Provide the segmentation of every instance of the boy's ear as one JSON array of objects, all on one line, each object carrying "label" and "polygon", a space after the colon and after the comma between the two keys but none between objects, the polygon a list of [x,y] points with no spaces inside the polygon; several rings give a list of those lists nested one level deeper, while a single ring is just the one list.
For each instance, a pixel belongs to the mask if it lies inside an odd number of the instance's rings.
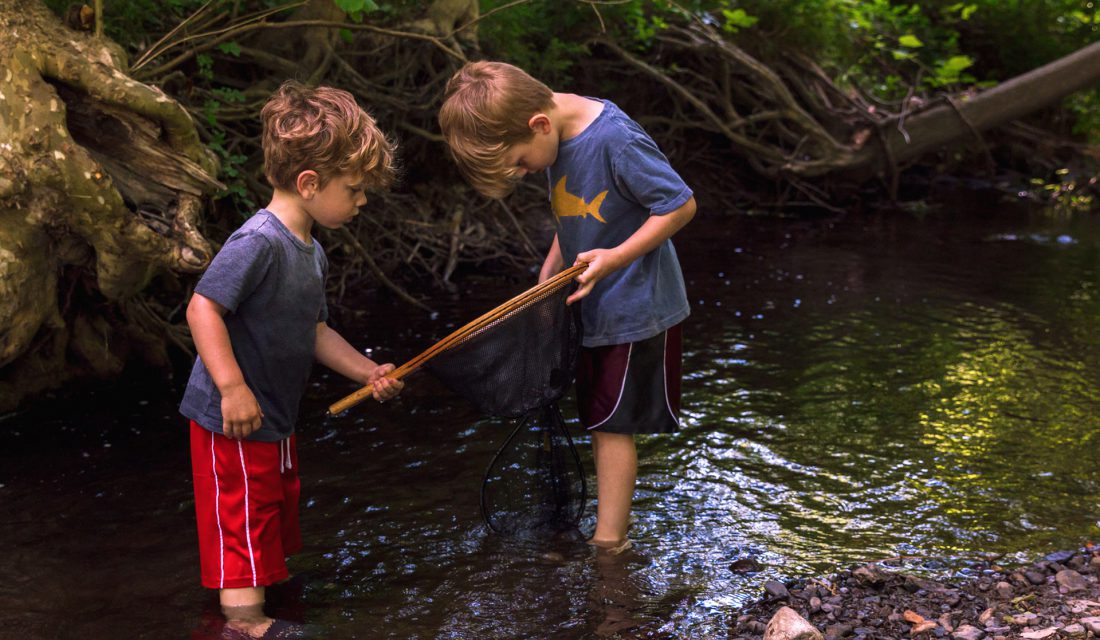
[{"label": "boy's ear", "polygon": [[529,128],[535,133],[539,133],[544,134],[549,133],[552,129],[552,125],[549,116],[544,113],[540,112],[535,114],[529,119],[528,124]]},{"label": "boy's ear", "polygon": [[319,185],[320,179],[318,173],[312,170],[305,170],[298,174],[295,185],[299,195],[305,199],[311,199],[315,193],[319,190]]}]

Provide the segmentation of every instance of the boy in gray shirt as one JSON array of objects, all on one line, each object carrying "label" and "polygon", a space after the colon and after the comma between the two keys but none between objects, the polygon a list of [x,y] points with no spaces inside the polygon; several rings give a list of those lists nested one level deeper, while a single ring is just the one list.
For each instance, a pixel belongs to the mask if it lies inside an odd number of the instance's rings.
[{"label": "boy in gray shirt", "polygon": [[241,640],[290,636],[293,625],[263,614],[264,587],[289,577],[285,558],[302,548],[298,522],[299,478],[294,430],[300,400],[314,359],[363,385],[371,385],[376,400],[396,396],[403,384],[385,377],[394,368],[392,364],[379,365],[364,356],[328,325],[324,285],[328,264],[321,246],[311,234],[314,223],[333,230],[350,221],[366,202],[365,189],[387,185],[392,178],[392,145],[348,92],[326,87],[310,88],[288,81],[274,93],[262,110],[265,174],[275,189],[270,203],[232,234],[197,285],[186,313],[198,354],[179,410],[189,421],[202,585],[217,589],[227,620],[222,637]]}]

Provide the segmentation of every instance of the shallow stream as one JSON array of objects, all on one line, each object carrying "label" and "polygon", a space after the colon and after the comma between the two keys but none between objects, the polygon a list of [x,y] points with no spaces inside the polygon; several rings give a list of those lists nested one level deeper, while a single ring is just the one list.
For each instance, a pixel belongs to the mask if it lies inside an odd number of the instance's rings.
[{"label": "shallow stream", "polygon": [[[995,194],[964,194],[920,212],[822,219],[773,216],[700,217],[676,239],[694,311],[685,328],[685,428],[677,435],[639,439],[640,472],[633,530],[638,554],[628,563],[597,563],[583,544],[565,541],[541,546],[511,542],[487,533],[478,513],[478,491],[485,466],[508,432],[505,424],[483,420],[428,379],[414,379],[400,402],[363,405],[341,419],[324,419],[323,408],[352,389],[351,384],[316,371],[306,399],[300,433],[305,551],[290,562],[295,578],[268,595],[273,613],[322,626],[328,638],[456,638],[725,637],[742,604],[760,596],[763,579],[821,575],[853,562],[901,556],[914,568],[943,573],[965,571],[966,558],[989,552],[1026,558],[1098,537],[1100,514],[1100,218],[1059,217],[1001,202]],[[186,425],[176,412],[180,384],[154,380],[60,394],[32,409],[0,417],[0,638],[201,638],[219,616],[213,595],[199,587]],[[409,358],[459,324],[529,286],[534,276],[507,281],[464,278],[457,300],[435,299],[436,319],[397,303],[381,305],[339,328],[355,343],[387,361]],[[729,565],[748,556],[764,566],[759,574],[734,573]],[[572,424],[590,473],[588,441]],[[581,530],[592,526],[591,505]]]}]

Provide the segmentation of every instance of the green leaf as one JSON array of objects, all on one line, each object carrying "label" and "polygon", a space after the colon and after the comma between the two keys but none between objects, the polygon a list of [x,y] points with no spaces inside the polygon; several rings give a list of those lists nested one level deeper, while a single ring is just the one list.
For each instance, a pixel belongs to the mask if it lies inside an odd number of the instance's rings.
[{"label": "green leaf", "polygon": [[746,13],[743,9],[734,9],[736,10],[723,9],[722,13],[725,18],[724,30],[732,33],[744,28],[749,28],[756,24],[759,19]]},{"label": "green leaf", "polygon": [[954,56],[941,63],[940,68],[941,70],[957,74],[973,65],[973,59],[968,56]]},{"label": "green leaf", "polygon": [[234,57],[239,57],[241,52],[240,45],[234,41],[230,41],[219,44],[218,48],[221,52]]},{"label": "green leaf", "polygon": [[196,62],[199,68],[199,76],[208,79],[213,79],[213,73],[212,69],[213,65],[213,58],[207,54],[198,54],[196,57]]},{"label": "green leaf", "polygon": [[372,0],[335,0],[335,4],[346,13],[350,15],[354,13],[368,13],[378,9],[378,5]]},{"label": "green leaf", "polygon": [[923,42],[915,36],[910,34],[899,37],[899,45],[909,48],[919,48],[923,46]]},{"label": "green leaf", "polygon": [[220,87],[213,90],[214,95],[222,101],[228,103],[242,103],[246,101],[246,97],[243,92],[233,88],[225,87]]}]

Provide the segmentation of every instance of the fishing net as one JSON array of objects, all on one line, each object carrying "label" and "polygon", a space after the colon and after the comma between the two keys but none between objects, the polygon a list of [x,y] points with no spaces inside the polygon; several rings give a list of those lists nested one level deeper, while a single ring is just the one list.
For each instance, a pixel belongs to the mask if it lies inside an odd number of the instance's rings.
[{"label": "fishing net", "polygon": [[537,296],[482,327],[431,359],[424,366],[452,390],[471,401],[485,414],[496,417],[517,418],[560,399],[572,385],[582,330],[576,314],[580,306],[566,306],[565,299],[573,287],[564,286]]},{"label": "fishing net", "polygon": [[585,497],[585,482],[582,465],[556,403],[552,402],[528,413],[518,423],[487,469],[481,492],[481,509],[486,522],[494,532],[514,537],[541,538],[576,527],[582,514]]},{"label": "fishing net", "polygon": [[[481,510],[488,525],[495,532],[516,537],[541,538],[575,527],[582,515],[586,492],[583,468],[557,404],[573,382],[582,333],[578,305],[565,305],[574,277],[584,269],[576,266],[508,301],[457,330],[389,375],[398,379],[423,366],[455,392],[471,401],[482,412],[493,417],[513,419],[515,426],[486,471],[481,490]],[[330,413],[339,413],[370,395],[368,387],[330,406]]]}]

